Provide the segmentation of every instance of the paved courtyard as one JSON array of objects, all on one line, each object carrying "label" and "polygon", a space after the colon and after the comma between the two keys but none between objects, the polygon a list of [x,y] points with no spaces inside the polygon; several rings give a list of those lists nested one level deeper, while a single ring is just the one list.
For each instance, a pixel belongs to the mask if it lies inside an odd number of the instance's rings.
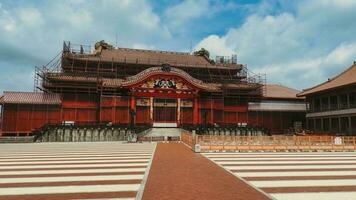
[{"label": "paved courtyard", "polygon": [[333,200],[337,199],[350,200],[356,199],[356,152],[354,153],[204,153],[203,155],[232,173],[237,176],[242,178],[250,184],[269,194],[273,198],[280,200],[309,200],[313,199],[322,200]]},{"label": "paved courtyard", "polygon": [[211,200],[220,199],[263,200],[267,199],[290,200],[304,199],[331,200],[337,199],[350,200],[356,199],[356,153],[200,153],[194,153],[182,143],[157,143],[130,144],[119,142],[94,142],[90,143],[46,143],[24,144],[0,144],[0,200],[25,199],[116,199],[120,200],[133,199],[142,200],[161,199],[198,199]]},{"label": "paved courtyard", "polygon": [[99,199],[110,198],[121,199],[134,199],[138,196],[142,195],[144,179],[152,157],[155,148],[155,144],[124,144],[120,142],[106,142],[102,143],[48,143],[26,144],[4,144],[0,145],[0,199]]}]

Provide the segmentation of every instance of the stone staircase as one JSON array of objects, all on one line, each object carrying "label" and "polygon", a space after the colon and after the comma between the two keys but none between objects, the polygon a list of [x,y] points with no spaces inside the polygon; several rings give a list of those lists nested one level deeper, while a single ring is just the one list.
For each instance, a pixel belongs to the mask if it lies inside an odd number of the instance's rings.
[{"label": "stone staircase", "polygon": [[179,128],[151,128],[142,135],[140,136],[149,137],[180,137],[181,135],[181,129]]},{"label": "stone staircase", "polygon": [[28,136],[18,137],[10,136],[8,137],[0,137],[0,143],[30,143],[34,142],[34,137],[32,136]]}]

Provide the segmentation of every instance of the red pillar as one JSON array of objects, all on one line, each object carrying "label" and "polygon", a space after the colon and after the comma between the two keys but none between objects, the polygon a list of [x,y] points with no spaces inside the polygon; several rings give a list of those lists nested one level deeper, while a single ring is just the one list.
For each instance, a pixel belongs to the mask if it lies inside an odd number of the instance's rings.
[{"label": "red pillar", "polygon": [[130,109],[130,121],[132,128],[135,124],[135,119],[136,111],[135,106],[136,108],[135,103],[135,97],[133,96],[131,96]]},{"label": "red pillar", "polygon": [[198,105],[198,99],[196,96],[194,99],[194,106],[193,119],[193,123],[194,125],[198,125],[198,121],[199,115],[198,117],[199,112]]},{"label": "red pillar", "polygon": [[130,105],[131,109],[135,111],[135,97],[133,96],[131,96],[131,101]]}]

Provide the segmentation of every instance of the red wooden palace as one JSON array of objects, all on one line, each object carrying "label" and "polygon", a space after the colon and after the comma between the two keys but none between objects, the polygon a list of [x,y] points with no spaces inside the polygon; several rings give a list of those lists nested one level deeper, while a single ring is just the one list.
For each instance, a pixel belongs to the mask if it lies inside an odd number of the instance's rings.
[{"label": "red wooden palace", "polygon": [[219,57],[214,61],[209,58],[209,53],[203,49],[192,54],[186,53],[122,48],[114,48],[110,45],[102,41],[95,45],[95,51],[86,51],[86,47],[80,46],[80,50],[75,50],[69,42],[64,43],[62,52],[45,67],[36,67],[35,92],[6,92],[0,97],[1,111],[1,135],[30,135],[36,130],[48,124],[93,124],[160,126],[178,127],[215,126],[262,126],[279,133],[292,126],[294,121],[304,121],[305,108],[300,105],[304,100],[295,96],[298,91],[275,85],[266,86],[262,77],[258,75],[251,75],[245,66],[236,62],[236,57]]}]

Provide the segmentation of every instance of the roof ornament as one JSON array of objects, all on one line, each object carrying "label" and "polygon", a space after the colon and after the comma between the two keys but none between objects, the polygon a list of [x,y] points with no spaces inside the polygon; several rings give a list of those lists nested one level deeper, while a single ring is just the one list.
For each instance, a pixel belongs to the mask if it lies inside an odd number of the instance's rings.
[{"label": "roof ornament", "polygon": [[199,50],[194,52],[193,55],[196,56],[201,56],[203,57],[212,64],[215,64],[215,61],[211,59],[210,60],[210,55],[209,51],[204,48],[202,48]]},{"label": "roof ornament", "polygon": [[163,72],[170,72],[171,70],[171,66],[168,64],[162,64],[161,69]]},{"label": "roof ornament", "polygon": [[100,54],[102,50],[111,50],[115,48],[110,44],[106,42],[103,40],[100,41],[95,43],[95,54],[98,55]]},{"label": "roof ornament", "polygon": [[204,48],[202,48],[199,50],[194,52],[193,54],[196,56],[203,56],[209,59],[210,54],[209,51]]}]

